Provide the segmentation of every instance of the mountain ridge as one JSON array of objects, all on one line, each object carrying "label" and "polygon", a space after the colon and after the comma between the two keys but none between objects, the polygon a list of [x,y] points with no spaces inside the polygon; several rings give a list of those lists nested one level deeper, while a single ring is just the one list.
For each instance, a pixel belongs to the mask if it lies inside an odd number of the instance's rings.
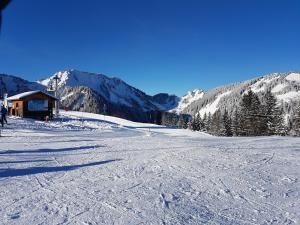
[{"label": "mountain ridge", "polygon": [[299,105],[300,93],[300,73],[296,71],[281,73],[273,73],[247,80],[220,86],[206,91],[199,89],[192,90],[182,97],[165,93],[161,93],[151,96],[116,77],[110,77],[100,73],[91,73],[72,69],[57,72],[47,78],[32,82],[10,75],[0,74],[0,85],[2,92],[7,92],[11,95],[35,89],[44,90],[54,85],[54,77],[58,75],[58,93],[61,100],[61,106],[68,109],[74,110],[98,113],[105,113],[137,121],[147,122],[151,118],[151,114],[156,111],[166,111],[178,114],[188,114],[193,116],[197,114],[204,116],[205,112],[213,114],[217,109],[228,110],[230,114],[237,108],[242,95],[249,89],[257,93],[262,100],[265,92],[270,89],[278,100],[279,104],[284,108],[286,113],[291,114],[295,106]]}]

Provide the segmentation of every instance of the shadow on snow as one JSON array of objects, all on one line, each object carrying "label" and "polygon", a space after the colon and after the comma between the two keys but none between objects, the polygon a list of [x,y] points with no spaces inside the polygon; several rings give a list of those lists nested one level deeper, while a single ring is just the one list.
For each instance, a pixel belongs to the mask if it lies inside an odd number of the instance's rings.
[{"label": "shadow on snow", "polygon": [[0,161],[0,164],[8,164],[21,163],[25,163],[40,162],[44,162],[53,161],[51,160],[24,160],[20,161]]},{"label": "shadow on snow", "polygon": [[1,152],[0,151],[0,155],[11,154],[29,153],[54,153],[68,151],[85,150],[89,149],[93,149],[103,147],[107,147],[104,145],[94,145],[90,146],[85,146],[71,147],[67,148],[51,149],[49,148],[45,149],[27,150],[9,150]]},{"label": "shadow on snow", "polygon": [[67,171],[69,171],[81,168],[86,167],[101,165],[109,163],[116,161],[120,161],[122,159],[115,159],[113,160],[108,160],[96,162],[89,163],[78,165],[74,165],[55,167],[33,167],[18,169],[0,169],[0,176],[1,178],[10,177],[22,176],[38,174],[43,173]]}]

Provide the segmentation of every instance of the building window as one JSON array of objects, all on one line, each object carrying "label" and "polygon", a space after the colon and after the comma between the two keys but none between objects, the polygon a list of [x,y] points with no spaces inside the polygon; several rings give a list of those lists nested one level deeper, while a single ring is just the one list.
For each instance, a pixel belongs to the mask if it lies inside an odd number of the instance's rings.
[{"label": "building window", "polygon": [[28,101],[28,111],[47,111],[48,109],[48,100],[33,99],[33,100]]}]

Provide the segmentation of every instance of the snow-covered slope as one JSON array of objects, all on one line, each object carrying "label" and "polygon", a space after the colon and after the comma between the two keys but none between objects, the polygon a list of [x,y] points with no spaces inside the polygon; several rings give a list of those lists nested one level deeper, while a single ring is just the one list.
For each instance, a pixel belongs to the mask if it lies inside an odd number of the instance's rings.
[{"label": "snow-covered slope", "polygon": [[[102,74],[98,74],[78,71],[79,70],[67,70],[58,72],[46,79],[38,81],[41,84],[47,86],[54,86],[54,77],[57,76],[58,78],[58,85],[60,90],[66,87],[87,87],[98,93],[100,95],[108,102],[120,105],[124,105],[128,107],[134,107],[142,109],[144,111],[148,111],[158,109],[151,101],[151,96],[146,95],[145,93],[127,84],[123,81],[117,78],[111,78],[106,76]],[[65,101],[72,94],[68,92],[68,96],[61,96]]]},{"label": "snow-covered slope", "polygon": [[200,99],[204,96],[204,91],[199,89],[194,89],[193,91],[189,91],[187,94],[180,98],[180,99],[177,106],[170,110],[170,112],[174,112],[178,114],[182,113],[189,105],[196,101]]},{"label": "snow-covered slope", "polygon": [[60,114],[64,117],[74,117],[84,120],[82,121],[89,120],[93,120],[97,121],[98,120],[108,123],[113,124],[119,126],[133,128],[150,128],[148,127],[157,128],[162,128],[165,126],[154,125],[156,124],[145,123],[141,123],[135,122],[128,120],[116,117],[91,113],[74,111],[61,111]]},{"label": "snow-covered slope", "polygon": [[299,138],[285,137],[214,137],[197,132],[181,129],[168,129],[152,126],[149,130],[146,124],[138,124],[116,118],[108,117],[99,118],[99,115],[76,112],[66,112],[62,118],[47,122],[16,118],[8,118],[10,124],[2,129],[0,145],[0,225],[72,224],[76,225],[137,224],[162,224],[166,225],[189,224],[235,224],[239,225],[270,224],[300,224],[300,163]]},{"label": "snow-covered slope", "polygon": [[129,85],[123,81],[117,78],[111,78],[102,74],[98,74],[78,71],[79,70],[67,70],[58,72],[46,79],[37,81],[38,83],[48,87],[54,87],[55,83],[54,77],[58,77],[59,96],[60,96],[62,106],[73,110],[97,113],[103,113],[141,122],[149,121],[152,112],[157,111],[166,111],[177,107],[179,100],[178,96],[165,94],[158,94],[154,96],[150,96],[141,91],[140,90]]},{"label": "snow-covered slope", "polygon": [[35,82],[30,82],[15,76],[4,74],[0,74],[0,93],[1,97],[4,93],[8,93],[9,96],[21,93],[22,92],[24,92],[34,90],[45,90],[45,87],[42,85]]},{"label": "snow-covered slope", "polygon": [[154,111],[163,110],[167,107],[168,103],[162,104],[156,102],[154,98],[131,86],[119,79],[114,77],[109,77],[102,74],[98,74],[78,71],[79,70],[67,70],[58,72],[46,79],[37,82],[48,87],[54,87],[55,83],[54,77],[58,77],[59,94],[61,101],[61,107],[72,110],[96,113],[102,113],[141,122],[149,121],[150,113]]},{"label": "snow-covered slope", "polygon": [[222,110],[227,109],[231,113],[234,109],[238,107],[241,99],[242,95],[250,89],[254,92],[258,94],[262,102],[264,101],[264,95],[268,89],[275,95],[279,103],[287,114],[291,113],[296,106],[300,104],[300,73],[292,72],[287,73],[274,73],[250,80],[234,84],[227,85],[213,89],[213,90],[206,91],[200,99],[195,101],[185,108],[182,112],[194,115],[199,113],[202,117],[205,113],[209,113],[213,114],[218,108]]}]

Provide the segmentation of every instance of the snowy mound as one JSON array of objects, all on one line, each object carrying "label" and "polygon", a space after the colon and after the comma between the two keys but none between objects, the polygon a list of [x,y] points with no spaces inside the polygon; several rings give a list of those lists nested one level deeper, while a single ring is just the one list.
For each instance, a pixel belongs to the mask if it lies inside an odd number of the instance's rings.
[{"label": "snowy mound", "polygon": [[287,77],[286,75],[286,80],[291,81],[300,82],[300,74],[298,73],[293,73],[289,74]]},{"label": "snowy mound", "polygon": [[121,126],[131,128],[150,128],[148,127],[157,128],[163,127],[165,126],[154,125],[156,124],[145,123],[141,123],[135,122],[128,120],[116,117],[103,115],[90,113],[83,112],[69,111],[61,111],[61,113],[60,114],[65,117],[68,117],[79,118],[83,121],[89,120],[100,121],[110,124],[116,125],[117,126]]}]

